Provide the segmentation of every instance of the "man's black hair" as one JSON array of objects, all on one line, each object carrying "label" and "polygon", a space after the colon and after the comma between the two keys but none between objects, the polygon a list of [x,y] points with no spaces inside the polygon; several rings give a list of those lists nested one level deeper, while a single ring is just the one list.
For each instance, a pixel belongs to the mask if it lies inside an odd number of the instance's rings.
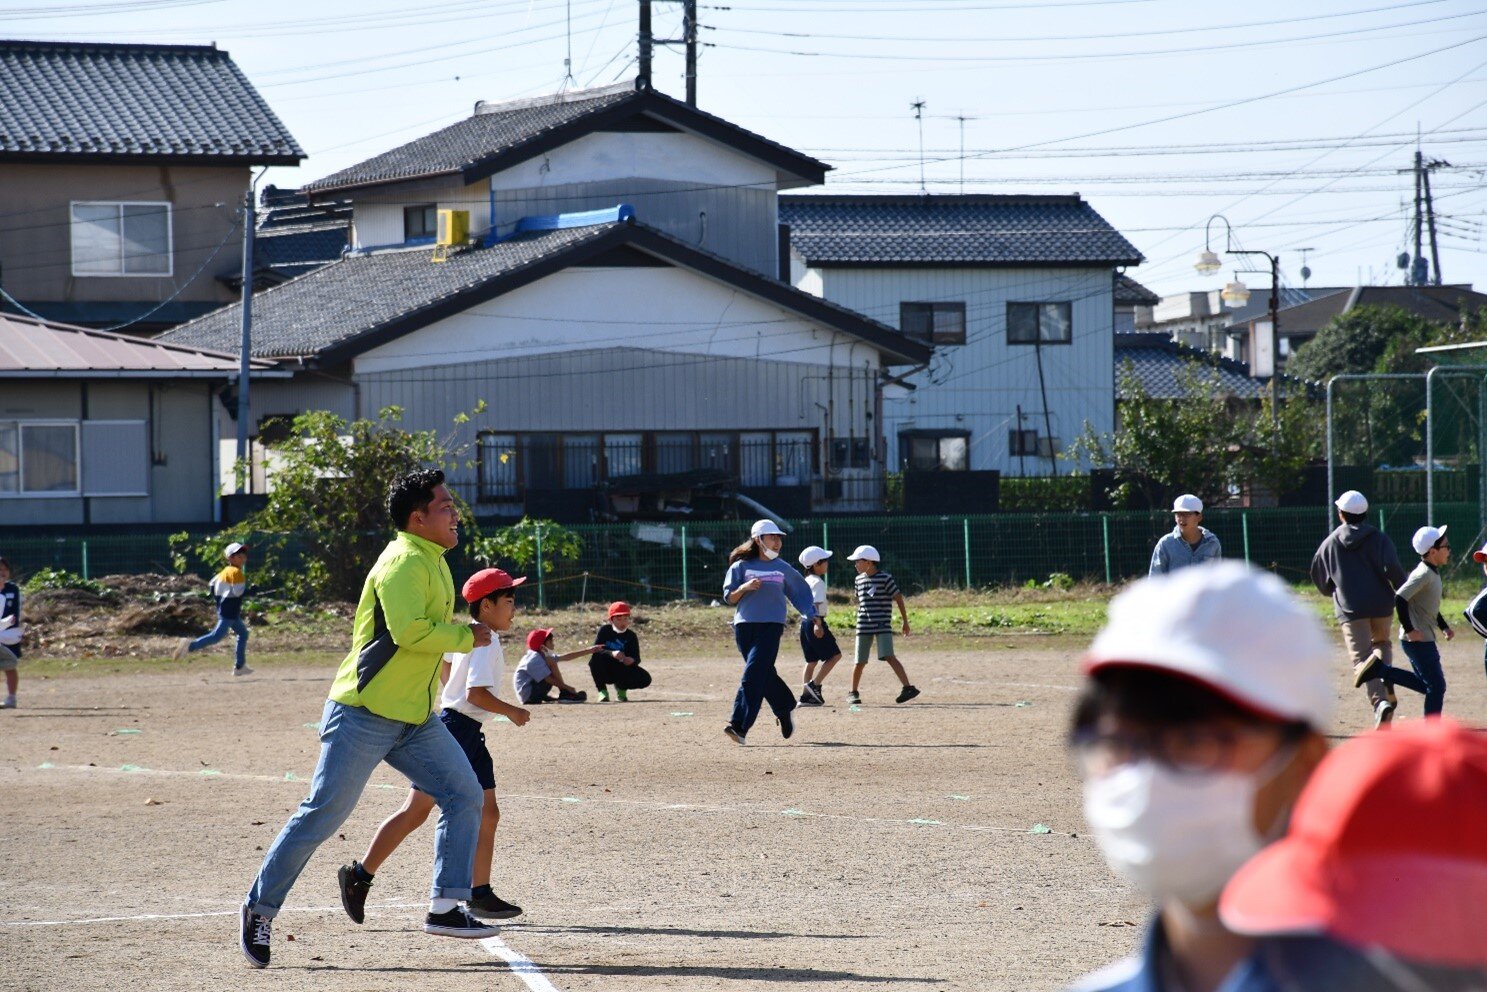
[{"label": "man's black hair", "polygon": [[394,480],[388,488],[386,506],[389,516],[399,530],[405,530],[412,512],[426,510],[434,496],[434,489],[444,483],[446,475],[439,469],[425,469],[407,473]]},{"label": "man's black hair", "polygon": [[1268,719],[1244,707],[1197,682],[1164,670],[1133,667],[1106,668],[1092,675],[1076,703],[1072,729],[1075,734],[1092,729],[1102,716],[1110,715],[1148,726],[1176,726],[1208,722],[1217,719],[1234,719],[1253,724],[1285,725],[1284,721]]},{"label": "man's black hair", "polygon": [[1357,525],[1366,521],[1366,513],[1351,513],[1344,511],[1339,511],[1345,522],[1352,525]]},{"label": "man's black hair", "polygon": [[515,587],[508,587],[506,588],[497,590],[488,595],[468,604],[469,614],[472,619],[478,619],[478,615],[481,603],[488,599],[493,600],[498,600],[503,597],[509,597],[514,598],[516,593]]}]

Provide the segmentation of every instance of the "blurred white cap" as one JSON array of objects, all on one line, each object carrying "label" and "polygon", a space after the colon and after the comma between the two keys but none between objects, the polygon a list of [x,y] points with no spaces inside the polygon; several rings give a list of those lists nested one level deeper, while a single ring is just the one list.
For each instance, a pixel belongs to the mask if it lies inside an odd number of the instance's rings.
[{"label": "blurred white cap", "polygon": [[1427,525],[1415,530],[1411,540],[1411,545],[1417,554],[1424,555],[1446,534],[1447,526],[1436,527]]},{"label": "blurred white cap", "polygon": [[1174,501],[1172,508],[1173,512],[1188,512],[1203,513],[1203,503],[1199,498],[1191,494],[1184,494],[1177,497]]},{"label": "blurred white cap", "polygon": [[799,562],[803,568],[811,568],[816,564],[832,557],[833,553],[815,545],[811,545],[802,550],[798,557]]},{"label": "blurred white cap", "polygon": [[875,562],[880,562],[881,560],[879,553],[876,548],[870,545],[860,545],[847,558],[852,561],[864,560]]},{"label": "blurred white cap", "polygon": [[1341,494],[1335,502],[1335,506],[1343,512],[1353,514],[1362,514],[1367,512],[1369,504],[1365,496],[1357,490],[1350,490]]}]

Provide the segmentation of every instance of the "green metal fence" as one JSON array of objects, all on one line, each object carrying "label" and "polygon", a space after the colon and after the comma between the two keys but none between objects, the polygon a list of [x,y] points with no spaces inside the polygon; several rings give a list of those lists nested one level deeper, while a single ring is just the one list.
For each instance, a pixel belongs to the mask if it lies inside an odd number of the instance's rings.
[{"label": "green metal fence", "polygon": [[[845,554],[861,543],[878,547],[885,565],[906,589],[992,587],[1043,581],[1056,572],[1093,582],[1119,582],[1146,574],[1152,546],[1172,526],[1170,514],[1154,512],[1007,514],[982,516],[841,518],[793,521],[784,554],[791,559],[807,544],[818,544],[838,553],[828,580],[833,587],[847,588],[853,575]],[[526,568],[535,599],[548,606],[621,599],[647,603],[719,598],[728,550],[746,537],[747,523],[693,521],[685,523],[574,526],[583,546],[577,559]],[[10,529],[0,533],[0,551],[23,577],[45,566],[88,576],[172,571],[168,540],[165,534],[131,534],[49,538]],[[1203,522],[1221,539],[1226,557],[1248,560],[1293,582],[1304,581],[1311,555],[1330,527],[1321,507],[1212,511]],[[1483,539],[1478,503],[1437,504],[1436,524],[1449,524],[1457,557],[1446,578],[1473,576],[1476,569],[1468,555]],[[1400,504],[1375,509],[1370,518],[1391,536],[1408,568],[1414,561],[1408,538],[1425,520],[1424,505]],[[477,567],[461,547],[449,560],[457,579]]]}]

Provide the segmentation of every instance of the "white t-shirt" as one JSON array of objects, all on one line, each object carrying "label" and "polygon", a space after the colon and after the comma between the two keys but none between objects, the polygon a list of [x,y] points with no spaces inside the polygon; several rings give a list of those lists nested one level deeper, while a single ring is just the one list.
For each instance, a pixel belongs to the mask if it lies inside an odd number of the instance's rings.
[{"label": "white t-shirt", "polygon": [[476,648],[467,654],[446,654],[444,659],[451,663],[451,671],[441,696],[441,707],[455,710],[482,723],[489,721],[494,713],[467,701],[467,690],[473,687],[485,687],[494,693],[504,677],[504,655],[498,637],[494,637],[489,645]]},{"label": "white t-shirt", "polygon": [[812,593],[816,616],[825,617],[828,609],[827,602],[827,585],[825,579],[818,575],[810,574],[805,576],[805,580]]}]

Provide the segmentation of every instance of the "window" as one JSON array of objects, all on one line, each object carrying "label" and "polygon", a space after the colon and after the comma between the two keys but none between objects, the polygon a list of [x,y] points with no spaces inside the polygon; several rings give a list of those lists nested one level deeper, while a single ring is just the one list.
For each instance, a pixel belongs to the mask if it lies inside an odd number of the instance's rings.
[{"label": "window", "polygon": [[932,344],[966,344],[966,307],[964,302],[905,302],[900,304],[900,329],[906,336]]},{"label": "window", "polygon": [[1018,303],[1008,302],[1007,307],[1007,339],[1009,344],[1072,343],[1072,302],[1044,303]]},{"label": "window", "polygon": [[1013,456],[1035,456],[1039,454],[1039,432],[1035,429],[1009,430],[1009,453]]},{"label": "window", "polygon": [[772,435],[768,432],[752,432],[740,434],[739,451],[739,472],[741,484],[745,486],[768,486],[773,484],[774,478],[773,447]]},{"label": "window", "polygon": [[485,433],[479,436],[477,448],[478,458],[478,499],[485,501],[506,500],[518,498],[519,494],[516,439],[514,435]]},{"label": "window", "polygon": [[423,204],[414,206],[405,207],[403,212],[404,222],[404,241],[435,238],[437,233],[437,204]]},{"label": "window", "polygon": [[520,447],[521,454],[522,482],[527,489],[548,490],[561,488],[561,473],[562,457],[560,447],[560,436],[553,434],[531,434],[522,436]]},{"label": "window", "polygon": [[71,207],[72,270],[73,276],[167,276],[172,274],[170,203],[112,202],[74,202]]},{"label": "window", "polygon": [[811,480],[814,461],[812,454],[814,436],[809,432],[781,432],[775,435],[775,484],[781,486],[803,485]]},{"label": "window", "polygon": [[968,469],[969,432],[918,432],[900,434],[900,458],[905,468],[911,471],[964,471]]},{"label": "window", "polygon": [[9,422],[0,422],[0,494],[17,495],[50,494],[76,494],[80,493],[78,454],[78,425],[72,422]]},{"label": "window", "polygon": [[615,434],[605,435],[604,442],[605,466],[608,479],[639,475],[643,470],[643,435],[637,434]]},{"label": "window", "polygon": [[598,435],[568,435],[563,438],[564,463],[563,468],[563,488],[573,489],[590,488],[597,484],[600,477],[599,464],[600,440]]},{"label": "window", "polygon": [[731,473],[734,469],[733,457],[733,435],[726,433],[702,433],[699,438],[699,467],[718,471]]},{"label": "window", "polygon": [[672,474],[692,471],[696,466],[693,444],[693,436],[689,433],[657,433],[655,437],[655,472],[662,474]]}]

